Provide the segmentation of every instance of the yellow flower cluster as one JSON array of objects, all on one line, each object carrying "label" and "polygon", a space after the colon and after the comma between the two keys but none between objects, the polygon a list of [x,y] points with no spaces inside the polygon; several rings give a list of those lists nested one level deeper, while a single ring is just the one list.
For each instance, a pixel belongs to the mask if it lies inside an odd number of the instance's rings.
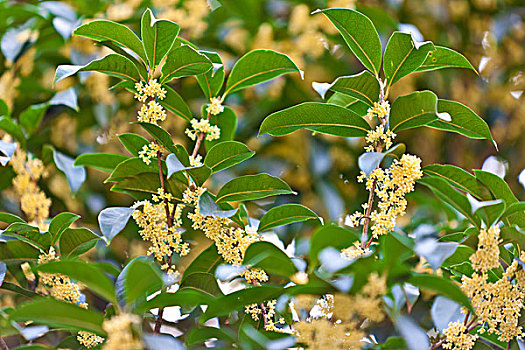
[{"label": "yellow flower cluster", "polygon": [[360,242],[359,241],[355,241],[352,246],[345,248],[341,251],[341,255],[344,259],[351,260],[356,259],[369,254],[372,252],[370,248],[364,248],[362,247]]},{"label": "yellow flower cluster", "polygon": [[390,130],[387,130],[385,134],[383,125],[378,125],[375,130],[369,130],[365,139],[368,144],[365,148],[365,152],[374,152],[380,143],[383,147],[383,150],[388,150],[392,145],[392,141],[395,137],[397,135]]},{"label": "yellow flower cluster", "polygon": [[[371,273],[367,283],[358,295],[350,295],[339,293],[332,295],[326,295],[316,302],[322,314],[322,318],[312,318],[295,323],[293,327],[299,342],[307,344],[309,348],[320,349],[324,347],[334,349],[362,349],[365,344],[360,341],[366,336],[362,325],[365,319],[367,324],[381,322],[385,316],[382,306],[382,297],[386,292],[386,279],[375,273]],[[313,304],[311,297],[302,302],[294,302],[294,308],[307,307]]]},{"label": "yellow flower cluster", "polygon": [[157,9],[159,9],[159,17],[173,21],[180,25],[181,29],[184,33],[184,38],[200,38],[206,30],[208,25],[206,18],[210,12],[210,9],[206,0],[186,0],[182,1],[178,0],[153,0],[153,6]]},{"label": "yellow flower cluster", "polygon": [[[146,122],[156,124],[159,120],[162,121],[166,119],[166,112],[162,106],[156,101],[164,99],[166,95],[166,90],[154,79],[150,79],[147,84],[142,81],[135,84],[135,88],[137,91],[134,96],[138,100],[143,103],[138,113],[138,120],[141,122]],[[146,103],[149,98],[151,100]]]},{"label": "yellow flower cluster", "polygon": [[151,162],[151,158],[156,158],[159,151],[163,151],[163,148],[158,144],[154,142],[152,142],[148,144],[143,146],[143,147],[139,152],[139,156],[142,160],[144,163],[149,165]]},{"label": "yellow flower cluster", "polygon": [[[195,208],[193,212],[188,213],[188,217],[192,222],[193,229],[198,230],[202,230],[207,238],[211,239],[215,244],[219,253],[227,263],[234,265],[242,265],[244,254],[249,245],[259,240],[260,237],[255,228],[248,226],[244,229],[230,226],[232,222],[229,218],[222,218],[211,216],[203,216],[200,212],[198,205],[198,200],[201,194],[206,190],[201,187],[189,187],[183,194],[183,202]],[[264,282],[268,280],[267,274],[261,269],[254,268],[242,272],[241,275],[249,282],[255,281]]]},{"label": "yellow flower cluster", "polygon": [[493,226],[487,230],[482,228],[478,237],[478,249],[470,258],[473,269],[485,272],[489,270],[500,266],[499,259],[499,249],[498,245],[502,242],[499,238],[500,230],[498,226]]},{"label": "yellow flower cluster", "polygon": [[260,315],[262,314],[264,323],[264,328],[266,331],[283,332],[281,328],[277,327],[276,324],[284,325],[285,323],[284,318],[280,317],[275,321],[276,317],[276,313],[275,306],[278,301],[274,299],[266,302],[266,304],[262,303],[260,308],[257,304],[246,305],[245,312],[251,316],[253,320],[257,321],[260,319]]},{"label": "yellow flower cluster", "polygon": [[386,119],[389,115],[390,111],[390,107],[389,102],[385,100],[385,101],[378,102],[374,102],[372,107],[371,107],[367,110],[367,114],[366,117],[367,117],[371,120],[375,117],[377,117],[379,121]]},{"label": "yellow flower cluster", "polygon": [[144,103],[149,98],[153,99],[157,98],[161,100],[165,98],[166,94],[166,90],[162,86],[162,85],[158,83],[156,79],[151,79],[146,83],[142,81],[134,84],[137,91],[134,96],[138,100]]},{"label": "yellow flower cluster", "polygon": [[158,189],[157,194],[152,195],[153,201],[159,203],[152,203],[147,200],[136,202],[134,205],[135,210],[132,215],[136,223],[141,229],[139,232],[144,241],[149,241],[151,245],[148,250],[147,254],[152,255],[162,264],[161,268],[171,274],[177,274],[174,266],[170,266],[171,256],[176,253],[182,256],[186,255],[190,252],[189,244],[183,241],[181,235],[182,216],[183,204],[176,205],[168,203],[169,212],[173,215],[172,225],[168,227],[168,220],[166,216],[166,211],[164,199],[169,201],[173,199],[172,195],[164,193],[163,189]]},{"label": "yellow flower cluster", "polygon": [[[79,284],[71,282],[70,277],[62,274],[43,273],[39,273],[39,286],[37,290],[41,293],[50,295],[59,300],[74,304],[86,309],[88,307],[87,303],[81,302],[81,289]],[[94,347],[101,344],[105,339],[92,333],[84,331],[80,331],[77,335],[77,340],[83,345],[88,348]],[[60,259],[53,247],[51,247],[47,253],[43,252],[39,256],[37,263],[42,264],[53,261],[59,261]]]},{"label": "yellow flower cluster", "polygon": [[[407,204],[405,195],[413,191],[416,180],[420,179],[423,174],[421,170],[421,159],[413,155],[404,154],[400,160],[395,160],[389,169],[377,168],[371,172],[366,182],[366,186],[369,191],[374,190],[375,194],[380,200],[378,204],[378,210],[375,210],[370,213],[370,219],[372,223],[372,233],[374,237],[388,233],[394,229],[397,217],[404,216]],[[353,226],[359,226],[365,215],[359,211],[350,216]],[[366,175],[363,172],[358,179],[359,183],[363,181]]]},{"label": "yellow flower cluster", "polygon": [[[494,282],[489,281],[487,270],[491,268],[499,267],[499,254],[494,253],[494,244],[497,244],[499,237],[499,229],[491,226],[490,230],[481,230],[477,252],[469,258],[475,271],[470,278],[464,274],[461,287],[464,293],[471,299],[471,303],[475,311],[475,315],[480,319],[481,327],[478,332],[482,333],[497,334],[500,341],[507,342],[523,336],[523,329],[517,322],[524,307],[525,289],[525,272],[516,260],[507,268],[500,279]],[[525,252],[520,252],[520,260],[525,259]]]},{"label": "yellow flower cluster", "polygon": [[21,207],[22,211],[27,215],[29,221],[42,227],[44,220],[48,218],[49,214],[49,209],[51,205],[51,200],[47,198],[44,192],[40,190],[36,182],[45,174],[45,169],[42,161],[36,158],[28,157],[24,151],[17,149],[11,159],[11,163],[16,176],[13,180],[13,186],[16,193],[20,199]]},{"label": "yellow flower cluster", "polygon": [[217,115],[223,112],[224,110],[224,106],[222,106],[222,100],[219,98],[215,97],[210,99],[210,104],[206,109],[207,113],[211,114],[212,115]]},{"label": "yellow flower cluster", "polygon": [[200,121],[196,119],[191,119],[191,125],[192,129],[189,128],[184,131],[190,139],[194,141],[196,140],[198,135],[202,132],[202,133],[206,134],[206,140],[211,141],[219,139],[220,135],[220,131],[219,127],[215,125],[211,125],[207,119],[200,119]]},{"label": "yellow flower cluster", "polygon": [[198,167],[202,165],[202,156],[198,154],[195,157],[191,155],[189,156],[190,166],[194,167]]},{"label": "yellow flower cluster", "polygon": [[142,342],[133,336],[132,327],[135,326],[140,325],[141,319],[136,315],[124,313],[112,317],[108,320],[104,320],[102,327],[108,333],[108,338],[102,349],[105,350],[135,350],[144,348]]},{"label": "yellow flower cluster", "polygon": [[459,350],[468,350],[472,349],[475,343],[479,336],[476,334],[472,334],[468,333],[466,325],[462,321],[458,321],[449,323],[448,328],[443,331],[443,333],[446,338],[446,343],[442,344],[444,349]]}]

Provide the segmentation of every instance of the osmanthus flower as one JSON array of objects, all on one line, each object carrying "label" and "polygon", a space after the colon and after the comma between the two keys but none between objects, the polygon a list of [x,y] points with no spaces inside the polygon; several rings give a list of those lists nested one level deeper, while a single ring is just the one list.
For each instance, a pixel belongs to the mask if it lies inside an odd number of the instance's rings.
[{"label": "osmanthus flower", "polygon": [[224,110],[224,106],[222,106],[222,101],[221,99],[217,97],[214,97],[210,99],[210,104],[206,109],[207,113],[211,114],[212,115],[217,115],[223,112]]},{"label": "osmanthus flower", "polygon": [[254,321],[260,320],[262,314],[262,319],[264,323],[264,329],[267,331],[271,331],[280,333],[284,333],[284,329],[276,326],[278,324],[283,325],[286,323],[283,317],[278,317],[276,311],[275,307],[278,301],[274,299],[275,300],[270,300],[263,303],[264,309],[257,304],[253,304],[245,306],[245,313],[249,314]]},{"label": "osmanthus flower", "polygon": [[448,328],[443,331],[443,333],[446,338],[446,343],[442,344],[444,349],[457,350],[468,350],[472,349],[475,343],[479,336],[476,334],[472,334],[468,333],[466,325],[462,321],[458,321],[449,323]]},{"label": "osmanthus flower", "polygon": [[[39,275],[39,285],[37,289],[38,292],[44,294],[48,294],[59,300],[74,304],[86,309],[88,308],[88,304],[82,301],[81,286],[77,283],[72,282],[69,276],[55,273],[41,273]],[[82,331],[78,331],[77,338],[78,342],[87,348],[95,347],[104,341],[104,338],[90,332]],[[59,261],[60,259],[53,247],[50,247],[49,252],[43,252],[40,254],[37,262],[39,265],[53,261]]]},{"label": "osmanthus flower", "polygon": [[[178,275],[174,265],[170,265],[171,258],[175,253],[184,256],[188,254],[190,250],[188,242],[183,242],[181,234],[182,234],[181,226],[182,224],[182,211],[184,208],[184,204],[177,204],[169,203],[175,198],[169,193],[165,193],[162,188],[158,188],[157,193],[152,195],[152,202],[148,200],[139,201],[134,204],[135,210],[132,215],[136,223],[140,228],[139,233],[143,240],[151,243],[149,248],[147,254],[154,256],[157,261],[161,264],[161,268],[171,274]],[[172,225],[168,226],[168,222],[164,200],[167,200],[169,213],[173,213]]]},{"label": "osmanthus flower", "polygon": [[108,337],[102,348],[104,350],[135,350],[144,348],[142,342],[134,336],[132,329],[133,326],[140,325],[141,321],[140,317],[136,315],[125,313],[112,316],[111,318],[104,321],[101,327],[108,333]]},{"label": "osmanthus flower", "polygon": [[152,142],[148,144],[143,146],[143,147],[139,152],[139,156],[142,160],[147,165],[151,164],[151,158],[153,158],[157,157],[158,153],[159,152],[163,152],[164,148],[157,143],[153,142]]},{"label": "osmanthus flower", "polygon": [[45,175],[45,168],[41,160],[27,155],[23,150],[17,148],[11,159],[11,164],[16,175],[12,182],[14,190],[19,198],[22,211],[26,214],[30,222],[44,228],[44,221],[49,217],[49,209],[51,205],[51,201],[37,185],[37,181]]},{"label": "osmanthus flower", "polygon": [[166,90],[158,83],[156,79],[151,79],[146,83],[142,81],[135,84],[136,92],[134,96],[136,99],[143,103],[138,113],[138,121],[151,123],[155,124],[166,119],[166,112],[162,106],[157,101],[164,99],[166,95]]},{"label": "osmanthus flower", "polygon": [[472,263],[472,267],[477,270],[484,272],[497,267],[500,266],[499,259],[499,244],[501,241],[499,238],[500,234],[500,230],[498,226],[493,226],[488,229],[481,229],[478,238],[478,250],[469,258]]},{"label": "osmanthus flower", "polygon": [[199,120],[195,119],[191,119],[191,129],[187,128],[185,131],[186,135],[192,140],[195,141],[200,133],[205,133],[207,141],[212,141],[220,138],[220,129],[218,126],[210,124],[209,120],[203,118]]},{"label": "osmanthus flower", "polygon": [[[381,322],[385,316],[382,304],[382,298],[386,291],[386,279],[375,273],[371,273],[366,284],[358,294],[354,295],[339,293],[332,295],[326,295],[317,300],[316,306],[319,311],[315,317],[311,311],[309,317],[293,324],[293,333],[298,337],[298,341],[305,344],[310,348],[319,349],[323,347],[333,349],[361,349],[366,345],[361,341],[366,335],[365,328],[361,325]],[[311,296],[298,296],[292,305],[299,315],[302,309],[310,310],[315,303]]]}]

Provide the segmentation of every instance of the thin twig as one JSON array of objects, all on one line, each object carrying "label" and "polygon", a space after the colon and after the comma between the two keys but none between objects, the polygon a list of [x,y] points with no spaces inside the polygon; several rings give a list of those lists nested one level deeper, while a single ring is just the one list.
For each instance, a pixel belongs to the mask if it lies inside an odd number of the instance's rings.
[{"label": "thin twig", "polygon": [[1,336],[0,339],[0,349],[3,350],[9,350],[9,348],[7,344]]}]

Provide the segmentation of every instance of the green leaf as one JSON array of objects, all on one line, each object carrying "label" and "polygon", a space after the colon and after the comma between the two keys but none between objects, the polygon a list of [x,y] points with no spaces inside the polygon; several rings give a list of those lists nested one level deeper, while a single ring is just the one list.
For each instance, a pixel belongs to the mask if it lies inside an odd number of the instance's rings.
[{"label": "green leaf", "polygon": [[284,181],[276,177],[263,173],[255,175],[246,175],[235,178],[225,184],[217,194],[216,201],[218,203],[229,201],[240,201],[253,200],[281,194],[290,194],[294,193]]},{"label": "green leaf", "polygon": [[320,223],[319,217],[311,209],[299,204],[286,204],[280,206],[274,207],[264,214],[259,223],[258,232],[262,232],[267,231],[272,228],[289,224],[309,220],[316,220]]},{"label": "green leaf", "polygon": [[[230,107],[225,106],[223,112],[217,115],[212,115],[209,120],[210,125],[215,125],[219,127],[220,131],[220,135],[219,139],[211,141],[205,141],[205,145],[207,150],[216,145],[225,141],[231,141],[234,139],[237,127],[237,117],[234,111]],[[205,110],[206,106],[203,106],[203,118],[205,115]]]},{"label": "green leaf", "polygon": [[448,298],[457,302],[468,309],[473,313],[473,310],[468,297],[461,291],[460,287],[451,281],[447,279],[435,275],[419,274],[414,274],[409,278],[408,282],[420,288],[424,289],[428,289],[439,293],[439,295],[444,296]]},{"label": "green leaf", "polygon": [[[79,156],[75,159],[74,166],[86,166],[94,168],[101,171],[107,172],[111,172],[122,162],[130,158],[123,155],[118,154],[98,153],[91,153],[89,154],[83,154]],[[132,133],[127,135],[133,135]]]},{"label": "green leaf", "polygon": [[153,72],[154,69],[172,48],[174,44],[180,29],[180,26],[173,22],[168,20],[157,20],[149,8],[144,13],[141,20],[141,31],[142,41],[148,60],[150,68]]},{"label": "green leaf", "polygon": [[289,57],[283,54],[270,50],[252,50],[240,58],[235,64],[231,71],[227,81],[226,88],[223,97],[228,94],[245,88],[249,86],[258,84],[272,79],[284,74],[295,72],[302,73],[299,69]]},{"label": "green leaf", "polygon": [[309,254],[310,262],[310,268],[313,269],[319,262],[318,254],[327,247],[333,247],[339,250],[349,247],[356,241],[360,240],[359,234],[346,228],[331,224],[332,225],[321,226],[312,236],[310,240],[310,250]]},{"label": "green leaf", "polygon": [[77,260],[66,260],[64,261],[53,261],[38,266],[37,270],[41,272],[50,273],[57,273],[67,275],[73,279],[81,282],[89,288],[93,292],[110,302],[116,304],[115,289],[113,283],[106,275],[103,271],[96,267],[96,265]]},{"label": "green leaf", "polygon": [[139,304],[145,301],[147,296],[161,289],[163,285],[162,275],[160,270],[153,261],[144,257],[136,257],[127,264],[119,275],[115,284],[117,296],[120,304],[123,305],[128,305]]},{"label": "green leaf", "polygon": [[86,178],[86,172],[84,167],[74,165],[74,159],[59,152],[55,150],[53,154],[53,158],[57,168],[63,173],[65,174],[69,185],[72,192],[75,193],[79,190]]},{"label": "green leaf", "polygon": [[[104,41],[100,42],[100,45],[106,46],[118,54],[125,57],[131,61],[137,68],[143,80],[148,80],[148,73],[146,67],[146,62],[138,59],[130,53],[121,48],[118,44],[108,40],[109,41]],[[118,83],[109,88],[113,90],[117,88],[124,88],[129,91],[135,93],[136,91],[134,83],[128,80],[126,80]]]},{"label": "green leaf", "polygon": [[55,216],[51,221],[49,225],[48,231],[52,234],[52,244],[56,243],[60,238],[63,232],[74,222],[80,218],[80,216],[76,214],[67,212],[62,212]]},{"label": "green leaf", "polygon": [[390,38],[385,49],[383,70],[387,81],[387,91],[389,90],[390,86],[405,76],[415,71],[425,60],[430,51],[434,50],[434,46],[432,42],[418,43],[414,43],[411,34],[399,32],[394,32]]},{"label": "green leaf", "polygon": [[186,345],[189,346],[200,344],[204,344],[208,340],[212,338],[218,339],[222,342],[227,342],[231,344],[235,343],[236,339],[235,335],[230,330],[226,328],[222,329],[213,327],[202,326],[198,326],[190,329],[186,335],[185,340]]},{"label": "green leaf", "polygon": [[209,273],[203,272],[196,272],[189,274],[187,274],[184,280],[180,285],[180,289],[187,288],[198,289],[215,296],[223,294],[218,284],[217,280],[215,276]]},{"label": "green leaf", "polygon": [[36,130],[40,124],[49,105],[48,103],[43,103],[39,104],[30,106],[26,109],[20,114],[19,119],[20,124],[26,132],[28,136],[32,135]]},{"label": "green leaf", "polygon": [[213,317],[227,315],[235,310],[244,309],[244,306],[265,301],[268,300],[277,298],[286,291],[284,288],[276,286],[264,285],[266,286],[253,287],[234,292],[224,296],[217,298],[210,304],[201,318],[201,321],[205,321]]},{"label": "green leaf", "polygon": [[47,250],[51,244],[52,240],[52,235],[48,232],[41,232],[38,227],[37,227],[24,223],[17,222],[10,225],[3,233],[4,236],[13,237],[23,241],[32,245],[42,250]]},{"label": "green leaf", "polygon": [[215,70],[215,68],[208,71],[202,74],[196,76],[198,83],[205,95],[208,100],[218,95],[222,87],[224,80],[225,75],[224,66],[221,58],[216,52],[201,51],[201,53],[207,56],[214,66],[221,66]]},{"label": "green leaf", "polygon": [[160,83],[163,84],[168,82],[176,78],[187,76],[202,74],[212,69],[213,65],[206,55],[200,53],[188,45],[182,45],[169,53],[167,57],[166,62],[161,69],[162,75],[160,79]]},{"label": "green leaf", "polygon": [[265,272],[285,277],[289,277],[297,272],[297,268],[291,259],[280,249],[270,242],[254,242],[247,249],[244,256],[243,265],[258,267],[264,270]]},{"label": "green leaf", "polygon": [[8,116],[10,115],[10,111],[9,108],[6,103],[3,99],[0,99],[0,116]]},{"label": "green leaf", "polygon": [[138,157],[139,153],[143,148],[144,146],[149,144],[149,141],[143,137],[139,135],[130,133],[126,133],[124,134],[118,135],[119,140],[124,146],[133,156]]},{"label": "green leaf", "polygon": [[11,240],[4,242],[0,242],[0,261],[6,262],[13,261],[24,261],[37,260],[40,254],[40,250],[37,248],[29,244],[19,240]]},{"label": "green leaf", "polygon": [[436,177],[424,177],[417,182],[424,185],[432,190],[437,197],[450,205],[464,216],[470,220],[476,227],[480,228],[480,221],[478,217],[473,215],[471,205],[466,196],[453,189],[444,179]]},{"label": "green leaf", "polygon": [[350,109],[352,111],[359,116],[365,116],[367,113],[369,107],[366,103],[359,99],[339,92],[335,92],[328,100],[327,103],[333,104]]},{"label": "green leaf", "polygon": [[222,256],[218,254],[215,244],[211,244],[208,248],[204,249],[190,264],[185,270],[180,281],[183,282],[186,277],[194,273],[203,272],[213,274],[218,266],[224,262]]},{"label": "green leaf", "polygon": [[[142,159],[138,157],[129,158],[122,162],[118,164],[116,168],[112,171],[110,176],[104,182],[117,182],[127,177],[130,177],[141,173],[145,173],[149,172],[158,174],[159,172],[158,165],[156,159],[149,164],[144,163]],[[162,163],[163,172],[167,171],[166,170],[166,166],[163,160]]]},{"label": "green leaf", "polygon": [[449,182],[453,186],[461,190],[469,193],[479,200],[486,200],[490,198],[486,196],[486,192],[473,175],[463,169],[453,165],[447,164],[431,164],[433,165],[428,165],[423,168],[424,173],[428,175],[441,177]]},{"label": "green leaf", "polygon": [[226,210],[222,210],[216,203],[214,199],[210,193],[207,191],[200,195],[198,203],[199,211],[203,216],[212,216],[222,218],[228,218],[233,216],[237,211],[237,209]]},{"label": "green leaf", "polygon": [[415,70],[418,72],[425,71],[429,71],[438,69],[449,68],[465,68],[470,69],[477,73],[476,69],[472,66],[470,62],[461,54],[449,48],[444,47],[440,46],[435,46],[435,51],[430,51],[425,61]]},{"label": "green leaf", "polygon": [[[525,214],[525,202],[515,202],[508,206],[502,216],[502,218],[504,218],[518,214],[522,214],[521,215]],[[0,222],[1,220],[1,212],[0,214]]]},{"label": "green leaf", "polygon": [[109,207],[101,211],[98,217],[98,222],[102,233],[106,239],[106,244],[110,244],[111,240],[121,231],[122,231],[131,217],[134,211],[134,208],[122,207]]},{"label": "green leaf", "polygon": [[379,82],[376,77],[366,70],[358,74],[347,76],[343,76],[338,78],[331,84],[329,89],[338,92],[357,98],[370,106],[379,99],[380,87]]},{"label": "green leaf", "polygon": [[189,287],[177,290],[175,293],[170,293],[162,292],[153,298],[137,308],[137,312],[141,312],[146,311],[152,308],[159,308],[173,306],[180,306],[184,309],[190,309],[195,306],[200,305],[210,305],[214,300],[213,295],[196,288]]},{"label": "green leaf", "polygon": [[[170,134],[162,128],[157,125],[143,122],[137,123],[153,137],[163,146],[168,150],[173,153],[178,155],[181,151],[175,145],[172,139]],[[183,163],[184,165],[184,160],[181,160]]]},{"label": "green leaf", "polygon": [[96,71],[135,82],[141,81],[141,78],[138,69],[130,60],[123,56],[116,54],[109,54],[100,59],[92,61],[85,66],[73,65],[59,65],[56,70],[54,83],[56,83],[79,72],[86,71]]},{"label": "green leaf", "polygon": [[323,13],[336,27],[351,50],[365,67],[372,72],[375,76],[379,76],[379,70],[381,65],[382,51],[380,39],[373,23],[368,17],[356,11],[349,9],[326,9],[313,12],[315,13]]},{"label": "green leaf", "polygon": [[13,214],[5,212],[0,212],[0,222],[5,222],[3,223],[11,224],[17,222],[21,223],[25,223],[25,221],[21,218]]},{"label": "green leaf", "polygon": [[87,331],[95,333],[99,335],[105,336],[105,333],[101,326],[103,321],[103,315],[97,312],[79,307],[70,303],[59,301],[50,297],[42,297],[17,306],[9,316],[10,319],[18,322],[29,321],[50,326],[63,328],[74,331]]},{"label": "green leaf", "polygon": [[0,130],[4,130],[6,133],[10,135],[18,141],[19,141],[22,146],[25,146],[26,142],[26,138],[22,130],[18,124],[12,120],[7,116],[4,116],[0,117]]},{"label": "green leaf", "polygon": [[60,252],[62,257],[70,257],[77,256],[86,252],[95,246],[96,242],[101,238],[93,232],[85,228],[67,228],[62,234],[60,238],[59,243]]},{"label": "green leaf", "polygon": [[214,173],[223,170],[239,163],[253,156],[256,152],[251,151],[245,144],[234,141],[225,141],[215,145],[209,149],[205,158],[204,164],[211,168],[213,174]]},{"label": "green leaf", "polygon": [[274,113],[265,118],[262,123],[259,131],[259,135],[266,133],[275,136],[280,136],[288,134],[301,129],[306,129],[317,132],[346,137],[364,137],[370,129],[369,125],[364,119],[348,109],[331,104],[315,102],[306,102]]},{"label": "green leaf", "polygon": [[40,295],[28,289],[26,289],[15,284],[7,281],[5,281],[1,284],[0,285],[0,289],[7,290],[30,298],[40,297]]},{"label": "green leaf", "polygon": [[166,95],[164,99],[157,101],[165,108],[175,114],[189,121],[193,118],[191,111],[186,103],[182,97],[174,90],[165,84],[163,87],[166,91]]},{"label": "green leaf", "polygon": [[111,40],[121,46],[129,49],[134,52],[145,62],[147,62],[146,55],[142,43],[135,33],[125,26],[118,23],[106,20],[95,20],[80,26],[72,34],[83,36],[94,40],[101,41]]},{"label": "green leaf", "polygon": [[425,125],[437,119],[437,97],[432,91],[418,91],[413,93],[396,98],[392,105],[389,122],[390,128],[392,131],[396,132]]},{"label": "green leaf", "polygon": [[461,134],[470,138],[479,139],[486,139],[492,141],[497,149],[497,146],[491,135],[490,130],[486,122],[468,107],[458,102],[454,101],[439,99],[437,103],[437,107],[438,113],[446,113],[450,116],[451,121],[440,119],[435,120],[426,125],[429,127],[454,132]]}]

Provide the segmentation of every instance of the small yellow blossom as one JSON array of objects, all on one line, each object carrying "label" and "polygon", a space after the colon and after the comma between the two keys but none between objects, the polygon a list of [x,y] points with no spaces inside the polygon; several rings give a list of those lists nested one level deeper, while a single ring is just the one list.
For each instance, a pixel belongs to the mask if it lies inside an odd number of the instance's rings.
[{"label": "small yellow blossom", "polygon": [[468,350],[472,349],[475,343],[479,336],[476,334],[472,334],[468,333],[465,324],[459,321],[449,323],[449,324],[447,329],[443,330],[443,334],[445,335],[446,341],[443,345],[443,349],[460,350]]},{"label": "small yellow blossom", "polygon": [[371,253],[371,252],[370,248],[365,248],[361,247],[361,243],[359,241],[355,241],[352,246],[349,247],[342,250],[341,255],[344,259],[351,260],[359,258],[363,256]]},{"label": "small yellow blossom", "polygon": [[148,144],[143,146],[143,147],[139,152],[139,156],[145,164],[151,164],[151,158],[156,158],[159,151],[163,151],[163,148],[158,144],[154,142],[152,142]]},{"label": "small yellow blossom", "polygon": [[157,83],[157,79],[151,79],[147,84],[142,81],[134,84],[137,91],[134,96],[138,100],[141,102],[145,102],[149,98],[153,99],[157,98],[161,100],[165,98],[166,94],[166,90],[162,86],[161,84]]},{"label": "small yellow blossom", "polygon": [[162,106],[157,102],[152,100],[147,103],[142,105],[140,110],[138,113],[138,122],[145,122],[155,124],[159,121],[164,121],[166,118],[166,113]]},{"label": "small yellow blossom", "polygon": [[189,128],[184,131],[190,139],[194,141],[197,139],[198,134],[202,133],[206,134],[206,141],[212,141],[220,138],[220,131],[219,127],[215,125],[211,125],[207,119],[200,119],[200,121],[196,119],[191,119],[191,125],[192,129]]},{"label": "small yellow blossom", "polygon": [[124,313],[122,314],[113,316],[109,320],[105,320],[102,325],[103,329],[107,332],[108,336],[107,340],[101,349],[105,350],[135,350],[143,348],[142,342],[133,336],[132,327],[140,324],[141,320],[137,315]]},{"label": "small yellow blossom", "polygon": [[197,167],[202,166],[202,156],[198,154],[195,157],[191,155],[189,156],[190,164],[193,167]]},{"label": "small yellow blossom", "polygon": [[476,270],[479,270],[485,272],[489,270],[500,266],[499,259],[499,248],[498,246],[501,241],[499,238],[500,230],[498,226],[493,226],[487,230],[482,228],[478,237],[478,244],[477,251],[469,258],[472,263],[472,267]]},{"label": "small yellow blossom", "polygon": [[223,112],[224,110],[224,106],[221,105],[222,101],[220,98],[216,97],[210,99],[210,104],[206,109],[207,113],[211,114],[212,115],[217,115]]},{"label": "small yellow blossom", "polygon": [[93,333],[84,331],[79,331],[77,335],[77,339],[79,343],[87,348],[91,348],[96,346],[104,342],[104,338],[97,335]]},{"label": "small yellow blossom", "polygon": [[384,129],[384,125],[378,125],[375,130],[368,131],[367,136],[365,140],[368,144],[365,148],[365,152],[374,152],[380,143],[383,147],[383,150],[388,150],[392,145],[392,141],[397,135],[390,130],[387,130],[385,134]]},{"label": "small yellow blossom", "polygon": [[369,108],[366,115],[371,121],[375,115],[379,120],[381,120],[385,119],[389,116],[390,112],[390,106],[388,101],[383,101],[381,102],[374,102],[373,107]]}]

